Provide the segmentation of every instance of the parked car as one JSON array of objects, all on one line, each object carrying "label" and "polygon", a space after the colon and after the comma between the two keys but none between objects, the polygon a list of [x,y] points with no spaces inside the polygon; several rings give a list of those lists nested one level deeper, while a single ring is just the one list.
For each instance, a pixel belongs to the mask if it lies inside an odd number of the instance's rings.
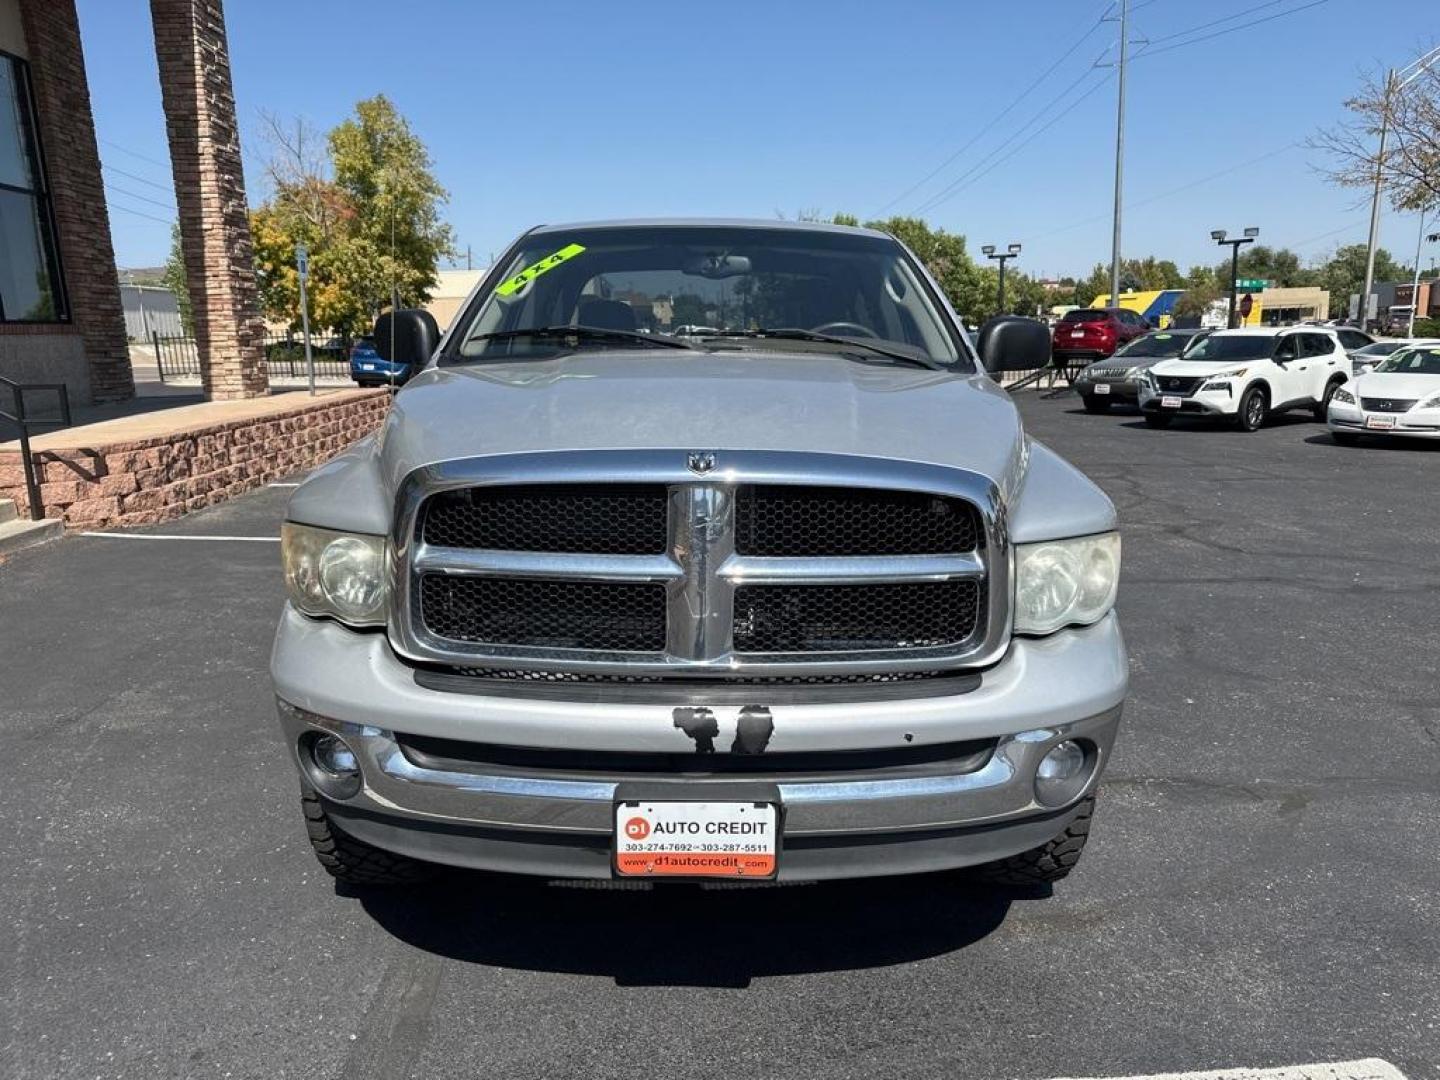
[{"label": "parked car", "polygon": [[1106,412],[1112,403],[1138,405],[1140,377],[1143,372],[1162,360],[1179,356],[1189,347],[1213,332],[1207,329],[1174,329],[1149,333],[1134,339],[1117,349],[1112,357],[1092,363],[1081,371],[1074,382],[1087,412]]},{"label": "parked car", "polygon": [[411,376],[411,365],[404,363],[393,363],[383,358],[377,349],[374,339],[370,337],[360,337],[355,340],[350,349],[349,361],[351,377],[361,387],[373,387],[385,385],[403,385]]},{"label": "parked car", "polygon": [[1370,371],[1386,357],[1404,347],[1419,344],[1428,344],[1433,339],[1413,339],[1392,338],[1377,340],[1359,349],[1349,352],[1352,366],[1352,376],[1357,377]]},{"label": "parked car", "polygon": [[[426,312],[387,314],[374,330],[381,355],[418,370],[378,433],[324,466],[293,494],[281,535],[288,596],[271,662],[285,742],[302,778],[305,824],[321,864],[340,880],[364,884],[412,881],[434,862],[555,878],[809,880],[981,867],[993,880],[1041,882],[1063,878],[1079,858],[1126,694],[1129,666],[1114,607],[1121,558],[1115,511],[1106,494],[1044,445],[1027,439],[1015,402],[986,373],[1047,365],[1050,335],[1039,321],[1003,316],[984,325],[975,349],[926,268],[889,234],[817,223],[647,222],[535,228],[507,250],[442,338]],[[769,323],[679,337],[631,332],[620,323],[635,306],[594,295],[607,280],[637,301],[689,292],[715,303],[744,294]]]},{"label": "parked car", "polygon": [[1182,357],[1159,363],[1146,372],[1140,388],[1140,408],[1151,427],[1167,427],[1178,414],[1229,419],[1242,431],[1257,431],[1272,413],[1308,407],[1323,422],[1330,397],[1349,377],[1349,362],[1335,330],[1320,327],[1250,328],[1218,330],[1188,350]]},{"label": "parked car", "polygon": [[1054,328],[1052,340],[1052,355],[1058,366],[1068,366],[1077,361],[1092,361],[1109,357],[1122,345],[1150,331],[1150,324],[1136,312],[1121,308],[1081,308],[1066,313]]},{"label": "parked car", "polygon": [[1359,377],[1351,384],[1336,391],[1329,402],[1327,422],[1334,441],[1346,445],[1354,445],[1362,435],[1403,436],[1418,438],[1440,438],[1440,341],[1402,347],[1380,362],[1373,371]]}]

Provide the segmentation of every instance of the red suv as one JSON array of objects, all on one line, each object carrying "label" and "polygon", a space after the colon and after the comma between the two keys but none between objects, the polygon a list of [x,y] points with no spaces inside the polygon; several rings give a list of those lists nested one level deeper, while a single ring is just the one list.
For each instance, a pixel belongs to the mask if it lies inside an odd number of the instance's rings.
[{"label": "red suv", "polygon": [[1073,360],[1091,361],[1110,357],[1118,347],[1150,331],[1152,327],[1142,316],[1131,310],[1120,308],[1085,308],[1068,312],[1054,328],[1052,339],[1052,357],[1066,367]]}]

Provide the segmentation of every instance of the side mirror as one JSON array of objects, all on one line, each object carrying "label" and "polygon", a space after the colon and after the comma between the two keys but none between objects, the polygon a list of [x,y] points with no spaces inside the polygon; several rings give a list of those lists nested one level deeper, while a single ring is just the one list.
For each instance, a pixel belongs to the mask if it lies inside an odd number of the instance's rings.
[{"label": "side mirror", "polygon": [[388,362],[409,365],[414,373],[427,363],[438,347],[441,336],[437,321],[428,311],[417,309],[403,309],[383,314],[376,319],[373,334],[376,349],[382,359]]},{"label": "side mirror", "polygon": [[978,336],[978,349],[982,364],[988,373],[1007,371],[1032,371],[1048,366],[1051,360],[1051,340],[1049,330],[1039,321],[1019,316],[996,316],[983,323]]}]

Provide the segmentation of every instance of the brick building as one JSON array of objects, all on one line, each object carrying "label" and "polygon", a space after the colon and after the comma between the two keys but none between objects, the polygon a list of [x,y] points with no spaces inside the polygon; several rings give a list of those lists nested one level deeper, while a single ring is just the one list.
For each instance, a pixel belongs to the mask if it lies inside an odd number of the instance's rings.
[{"label": "brick building", "polygon": [[[0,375],[20,382],[65,382],[75,403],[125,400],[135,394],[124,318],[74,0],[0,0]],[[267,394],[262,335],[221,0],[150,0],[185,262],[206,395],[217,400]]]}]

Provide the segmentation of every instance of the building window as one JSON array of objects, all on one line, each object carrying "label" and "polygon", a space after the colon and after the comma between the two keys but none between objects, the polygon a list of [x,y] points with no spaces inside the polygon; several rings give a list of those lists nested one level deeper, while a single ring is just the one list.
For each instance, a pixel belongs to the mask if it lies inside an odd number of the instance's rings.
[{"label": "building window", "polygon": [[27,65],[16,57],[0,52],[0,322],[59,322],[68,318],[56,251],[52,213],[35,128]]}]

